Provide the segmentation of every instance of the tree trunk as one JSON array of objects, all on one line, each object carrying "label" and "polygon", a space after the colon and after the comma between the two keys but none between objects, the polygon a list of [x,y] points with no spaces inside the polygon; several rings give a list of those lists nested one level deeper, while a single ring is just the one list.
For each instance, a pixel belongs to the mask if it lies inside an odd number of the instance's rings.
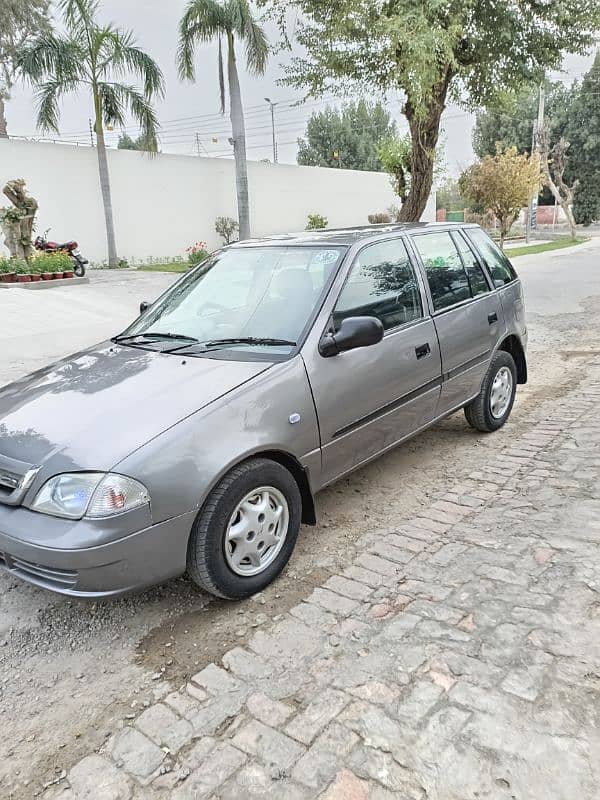
[{"label": "tree trunk", "polygon": [[2,90],[0,88],[0,138],[8,138],[7,127],[7,123],[5,113],[5,102],[6,98]]},{"label": "tree trunk", "polygon": [[435,150],[438,142],[441,116],[444,110],[447,93],[452,74],[451,68],[447,66],[439,82],[433,86],[431,97],[425,102],[415,103],[408,97],[404,107],[404,113],[409,124],[412,148],[411,163],[411,186],[398,216],[398,222],[412,222],[420,220],[431,194],[435,156]]},{"label": "tree trunk", "polygon": [[245,127],[241,94],[235,56],[233,35],[228,32],[228,77],[230,101],[230,113],[234,153],[238,212],[239,228],[239,240],[250,239],[250,220],[246,150]]},{"label": "tree trunk", "polygon": [[556,200],[565,214],[569,225],[571,238],[574,240],[576,239],[576,224],[572,210],[573,192],[569,190],[564,197],[558,187],[552,178],[550,172],[548,165],[547,158],[543,158],[545,176],[547,184]]},{"label": "tree trunk", "polygon": [[102,195],[105,219],[108,257],[108,263],[109,267],[118,267],[118,261],[113,216],[110,182],[106,150],[103,130],[99,114],[96,117],[96,145],[98,161],[100,184]]}]

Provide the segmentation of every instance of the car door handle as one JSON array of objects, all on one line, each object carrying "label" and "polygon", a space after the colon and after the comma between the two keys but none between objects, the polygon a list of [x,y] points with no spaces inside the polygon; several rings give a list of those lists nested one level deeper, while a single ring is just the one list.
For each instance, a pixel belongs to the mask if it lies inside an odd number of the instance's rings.
[{"label": "car door handle", "polygon": [[488,323],[491,325],[497,322],[498,322],[498,316],[496,312],[494,312],[488,315]]},{"label": "car door handle", "polygon": [[416,347],[415,351],[417,359],[420,359],[426,357],[431,354],[431,351],[429,343],[424,344]]}]

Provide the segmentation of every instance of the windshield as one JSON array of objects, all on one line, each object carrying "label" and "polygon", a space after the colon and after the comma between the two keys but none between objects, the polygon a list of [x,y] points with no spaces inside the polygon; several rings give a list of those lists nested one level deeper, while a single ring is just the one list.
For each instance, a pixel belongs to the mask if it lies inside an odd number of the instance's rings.
[{"label": "windshield", "polygon": [[128,343],[146,343],[160,338],[162,347],[202,351],[205,347],[262,350],[288,354],[300,337],[332,271],[344,255],[345,249],[307,245],[232,248],[217,253],[174,285],[162,298],[125,331],[121,338],[127,337]]}]

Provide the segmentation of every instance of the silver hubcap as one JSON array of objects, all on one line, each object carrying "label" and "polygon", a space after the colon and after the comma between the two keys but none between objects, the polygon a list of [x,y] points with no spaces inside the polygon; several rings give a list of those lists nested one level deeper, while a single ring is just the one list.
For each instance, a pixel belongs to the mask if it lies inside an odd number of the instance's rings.
[{"label": "silver hubcap", "polygon": [[506,412],[511,400],[513,388],[513,377],[511,371],[506,367],[501,367],[496,374],[493,381],[490,396],[490,406],[492,416],[497,419],[501,418]]},{"label": "silver hubcap", "polygon": [[238,575],[251,576],[263,572],[276,558],[285,542],[289,525],[289,509],[286,499],[280,491],[273,487],[260,487],[247,494],[237,506],[230,518],[225,536],[225,556],[229,567]]}]

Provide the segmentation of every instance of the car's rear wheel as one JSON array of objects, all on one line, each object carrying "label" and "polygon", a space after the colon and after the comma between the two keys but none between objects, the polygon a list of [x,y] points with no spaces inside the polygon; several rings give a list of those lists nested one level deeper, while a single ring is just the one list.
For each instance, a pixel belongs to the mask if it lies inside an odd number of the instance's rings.
[{"label": "car's rear wheel", "polygon": [[484,432],[493,432],[503,426],[509,417],[514,403],[517,379],[517,372],[514,360],[508,352],[499,351],[493,357],[483,382],[481,390],[478,396],[466,406],[464,410],[467,421],[471,427]]},{"label": "car's rear wheel", "polygon": [[213,490],[196,519],[188,547],[188,574],[196,584],[215,595],[229,599],[245,598],[263,589],[278,576],[291,556],[300,529],[301,517],[301,495],[294,477],[279,463],[267,459],[257,458],[243,463],[232,469]]}]

